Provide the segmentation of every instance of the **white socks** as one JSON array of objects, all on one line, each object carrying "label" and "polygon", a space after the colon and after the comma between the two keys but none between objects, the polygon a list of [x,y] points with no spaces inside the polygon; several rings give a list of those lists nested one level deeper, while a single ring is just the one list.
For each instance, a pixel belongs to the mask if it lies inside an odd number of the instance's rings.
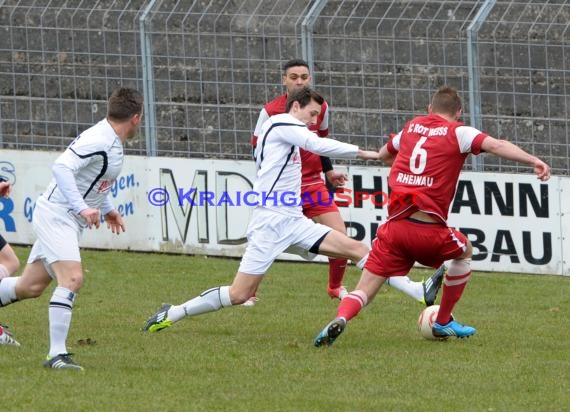
[{"label": "white socks", "polygon": [[0,280],[0,306],[6,306],[18,300],[17,298],[15,289],[16,283],[19,277],[7,277]]},{"label": "white socks", "polygon": [[168,319],[174,322],[176,322],[187,316],[193,316],[205,313],[216,311],[224,307],[232,306],[229,293],[230,286],[222,286],[220,287],[212,288],[205,291],[198,296],[180,305],[174,306],[171,307],[168,312]]},{"label": "white socks", "polygon": [[420,301],[422,301],[424,297],[424,292],[422,282],[415,282],[411,280],[408,276],[394,276],[386,278],[386,284],[408,295],[414,299]]},{"label": "white socks", "polygon": [[70,326],[72,314],[72,308],[76,294],[67,288],[57,286],[54,291],[49,304],[49,320],[50,342],[50,348],[48,356],[51,358],[60,354],[67,353],[66,345],[66,341]]}]

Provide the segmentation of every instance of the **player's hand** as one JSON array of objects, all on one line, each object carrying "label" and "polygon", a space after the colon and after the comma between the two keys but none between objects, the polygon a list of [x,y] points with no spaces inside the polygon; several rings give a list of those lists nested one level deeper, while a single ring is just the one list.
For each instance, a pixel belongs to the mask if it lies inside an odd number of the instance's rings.
[{"label": "player's hand", "polygon": [[117,210],[113,210],[105,215],[104,218],[107,224],[107,226],[113,233],[118,235],[122,232],[125,232],[125,225],[123,220],[121,216]]},{"label": "player's hand", "polygon": [[534,165],[534,172],[537,176],[539,180],[543,181],[547,181],[550,177],[551,173],[549,165],[539,159],[538,158]]},{"label": "player's hand", "polygon": [[85,209],[80,212],[80,216],[86,221],[88,227],[90,228],[95,225],[95,228],[99,228],[100,224],[100,213],[99,209],[93,208],[88,208],[86,209]]},{"label": "player's hand", "polygon": [[6,181],[1,181],[0,184],[0,196],[3,197],[7,197],[10,195],[11,191],[11,186],[10,182]]},{"label": "player's hand", "polygon": [[325,174],[328,181],[333,187],[339,187],[344,186],[344,185],[348,180],[348,175],[345,173],[339,172],[335,170],[331,170],[325,173]]}]

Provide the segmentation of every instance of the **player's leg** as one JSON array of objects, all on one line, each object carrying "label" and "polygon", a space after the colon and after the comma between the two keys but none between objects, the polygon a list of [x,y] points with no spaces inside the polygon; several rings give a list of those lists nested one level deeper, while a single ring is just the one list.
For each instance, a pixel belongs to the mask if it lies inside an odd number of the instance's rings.
[{"label": "player's leg", "polygon": [[44,262],[40,259],[27,263],[23,271],[21,276],[14,278],[16,281],[14,287],[14,291],[17,301],[39,297],[52,282],[52,278],[45,266]]},{"label": "player's leg", "polygon": [[0,280],[0,306],[5,306],[21,300],[39,297],[51,282],[51,279],[42,261],[39,256],[39,252],[42,248],[36,241],[32,248],[28,262],[21,275],[16,277],[7,277]]},{"label": "player's leg", "polygon": [[148,319],[142,329],[151,332],[156,332],[171,326],[187,316],[195,316],[216,311],[222,308],[242,304],[254,294],[262,280],[265,273],[278,255],[291,244],[283,228],[287,228],[290,218],[265,211],[258,211],[253,215],[248,228],[248,245],[240,263],[238,271],[231,286],[221,286],[209,289],[197,296],[179,305],[164,304],[161,308]]},{"label": "player's leg", "polygon": [[19,265],[19,261],[16,256],[13,250],[4,238],[0,234],[0,307],[5,306],[16,301],[17,300],[15,292],[15,288],[16,278],[9,278],[17,269]]},{"label": "player's leg", "polygon": [[[7,278],[17,271],[19,267],[19,260],[13,250],[4,238],[0,234],[0,283],[3,278]],[[20,346],[20,345],[11,334],[6,325],[0,325],[0,345],[5,345]],[[0,306],[2,306],[2,300],[0,295]]]},{"label": "player's leg", "polygon": [[[341,258],[329,257],[329,272],[327,292],[331,298],[337,298],[342,299],[346,294],[346,288],[342,287],[342,282],[346,270],[347,262],[347,258]],[[346,233],[345,223],[340,214],[338,211],[325,213],[318,215],[312,217],[313,221],[322,224],[342,233]]]},{"label": "player's leg", "polygon": [[450,229],[451,233],[451,238],[450,242],[460,242],[465,246],[462,246],[459,256],[457,256],[449,263],[449,267],[443,283],[443,292],[439,310],[433,330],[434,336],[445,337],[452,336],[463,337],[467,337],[476,333],[476,329],[470,326],[460,324],[452,318],[451,314],[456,304],[460,299],[470,278],[472,272],[470,267],[472,252],[472,246],[470,241],[462,234],[456,230]]},{"label": "player's leg", "polygon": [[79,291],[83,283],[83,273],[82,266],[80,261],[58,261],[52,263],[51,267],[55,273],[57,281],[57,286],[54,290],[49,303],[49,308],[48,312],[49,316],[50,347],[47,358],[51,359],[59,355],[69,354],[66,347],[66,342],[71,323],[73,308],[77,292]]},{"label": "player's leg", "polygon": [[[359,313],[362,308],[368,303],[368,295],[374,297],[385,279],[374,275],[369,271],[364,269],[356,289],[341,300],[335,318],[325,326],[323,330],[316,337],[314,342],[315,346],[331,345],[344,330],[347,322]],[[366,262],[368,255],[368,247],[361,242],[356,241],[339,232],[332,230],[323,238],[318,246],[319,253],[331,256],[336,256],[343,255],[355,262],[361,269]]]},{"label": "player's leg", "polygon": [[[15,277],[8,277],[0,280],[0,306],[6,306],[12,303],[29,298],[33,298],[39,296],[49,284],[51,280],[41,261],[27,264],[21,276]],[[4,326],[0,335],[0,344],[7,344],[19,346],[19,344]]]},{"label": "player's leg", "polygon": [[355,289],[348,294],[339,304],[335,318],[325,326],[323,330],[317,335],[314,342],[315,346],[331,345],[344,330],[348,322],[353,318],[373,299],[386,279],[386,278],[374,274],[365,268]]},{"label": "player's leg", "polygon": [[76,260],[67,261],[63,260],[54,262],[50,266],[50,270],[54,272],[55,277],[57,281],[57,285],[52,294],[49,304],[48,312],[49,324],[50,346],[47,359],[44,363],[45,368],[62,369],[83,370],[83,368],[74,362],[66,347],[66,342],[71,324],[73,307],[77,293],[83,284],[83,273],[81,262]]},{"label": "player's leg", "polygon": [[77,292],[79,291],[83,284],[83,271],[80,261],[58,261],[51,264],[51,268],[54,272],[57,280],[58,285],[55,289],[50,300],[48,312],[49,318],[50,347],[47,359],[43,366],[48,368],[59,369],[66,369],[83,370],[83,368],[75,363],[67,350],[66,343],[71,323],[73,306]]},{"label": "player's leg", "polygon": [[235,277],[231,286],[221,286],[212,288],[204,291],[199,295],[179,305],[164,304],[159,310],[148,319],[142,329],[151,332],[156,332],[171,326],[187,316],[195,316],[216,311],[222,308],[242,304],[252,296],[263,279],[263,275],[254,275],[238,272]]},{"label": "player's leg", "polygon": [[400,222],[388,222],[378,228],[377,237],[373,242],[371,252],[365,262],[365,266],[360,279],[355,289],[346,296],[340,303],[335,317],[317,336],[314,342],[315,346],[331,345],[344,329],[347,323],[359,313],[363,307],[370,303],[386,280],[386,277],[408,272],[415,262],[402,254],[397,243],[405,229]]},{"label": "player's leg", "polygon": [[74,362],[67,351],[66,342],[71,323],[73,308],[76,296],[83,284],[83,273],[79,248],[79,239],[82,231],[76,220],[63,208],[52,205],[41,198],[36,202],[33,225],[37,236],[37,243],[41,246],[39,256],[43,261],[45,270],[56,279],[57,285],[53,291],[48,307],[50,346],[44,367],[56,369],[71,369],[82,370],[83,368]]},{"label": "player's leg", "polygon": [[363,268],[368,255],[369,249],[364,243],[353,239],[342,233],[334,230],[331,230],[319,240],[318,244],[313,245],[311,252],[325,255],[331,257],[341,257],[348,258],[360,268]]}]

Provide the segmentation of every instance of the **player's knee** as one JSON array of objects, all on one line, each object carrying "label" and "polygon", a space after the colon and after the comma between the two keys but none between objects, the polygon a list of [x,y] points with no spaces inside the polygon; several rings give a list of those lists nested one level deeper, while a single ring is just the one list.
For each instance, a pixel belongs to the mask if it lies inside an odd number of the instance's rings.
[{"label": "player's knee", "polygon": [[72,285],[71,286],[69,289],[75,292],[77,292],[83,285],[83,276],[73,276],[71,280]]},{"label": "player's knee", "polygon": [[58,279],[58,285],[66,288],[74,292],[76,292],[80,290],[83,285],[83,275],[81,274],[74,274],[64,279]]},{"label": "player's knee", "polygon": [[452,276],[458,276],[468,274],[471,270],[471,258],[459,258],[451,261],[450,265],[448,269],[448,274]]}]

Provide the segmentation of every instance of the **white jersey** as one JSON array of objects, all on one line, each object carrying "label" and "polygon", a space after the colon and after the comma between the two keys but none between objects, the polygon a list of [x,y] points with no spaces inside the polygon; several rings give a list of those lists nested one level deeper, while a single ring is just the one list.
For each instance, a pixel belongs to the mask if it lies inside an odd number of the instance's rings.
[{"label": "white jersey", "polygon": [[80,134],[56,160],[53,166],[54,177],[45,191],[42,195],[48,201],[68,208],[77,214],[88,207],[101,209],[103,215],[110,212],[113,208],[108,197],[111,187],[121,171],[124,159],[122,142],[106,119],[104,119]]},{"label": "white jersey", "polygon": [[[302,216],[301,197],[301,159],[299,148],[324,156],[354,159],[360,149],[355,145],[343,143],[332,139],[323,139],[318,137],[308,129],[305,124],[289,114],[280,114],[271,117],[262,126],[255,152],[257,171],[256,180],[254,184],[254,192],[258,194],[258,204],[284,214],[294,216]],[[260,198],[264,196],[268,197],[266,199]]]}]

